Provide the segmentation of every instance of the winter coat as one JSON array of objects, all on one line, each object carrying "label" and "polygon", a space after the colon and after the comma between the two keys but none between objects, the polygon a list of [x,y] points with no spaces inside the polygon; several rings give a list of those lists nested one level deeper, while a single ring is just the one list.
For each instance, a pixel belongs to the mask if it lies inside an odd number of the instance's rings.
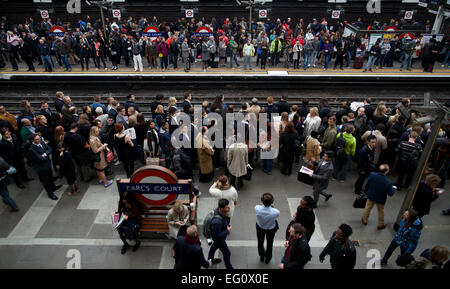
[{"label": "winter coat", "polygon": [[421,233],[422,228],[423,230],[423,224],[422,219],[418,218],[412,225],[407,228],[405,226],[406,220],[404,219],[400,222],[400,226],[395,236],[393,241],[400,246],[405,249],[405,254],[412,254],[417,246]]},{"label": "winter coat", "polygon": [[199,133],[196,140],[198,144],[202,144],[201,148],[197,148],[200,170],[201,174],[205,175],[213,173],[212,156],[214,155],[214,151],[209,142],[209,141],[200,134]]},{"label": "winter coat", "polygon": [[217,186],[217,182],[213,183],[209,190],[209,192],[212,196],[218,200],[221,199],[227,199],[229,202],[230,207],[230,211],[229,216],[232,217],[234,212],[235,204],[236,201],[237,203],[238,195],[238,194],[236,190],[233,186],[231,186],[227,189],[219,189]]},{"label": "winter coat", "polygon": [[[324,259],[326,255],[330,255],[330,260],[332,268],[337,270],[342,269],[353,269],[356,263],[356,250],[352,242],[348,239],[346,239],[345,243],[341,245],[340,255],[336,256],[334,254],[334,249],[338,241],[336,238],[336,232],[334,232],[330,240],[326,246],[322,251],[319,258],[322,260]],[[337,258],[338,263],[335,262]]]},{"label": "winter coat", "polygon": [[371,172],[367,180],[366,185],[364,190],[368,200],[370,200],[375,203],[383,205],[386,203],[387,195],[392,196],[394,195],[394,189],[392,185],[392,181],[386,176],[378,172]]},{"label": "winter coat", "polygon": [[248,146],[244,143],[234,143],[228,148],[227,159],[227,166],[230,174],[236,177],[240,177],[247,174],[248,154]]}]

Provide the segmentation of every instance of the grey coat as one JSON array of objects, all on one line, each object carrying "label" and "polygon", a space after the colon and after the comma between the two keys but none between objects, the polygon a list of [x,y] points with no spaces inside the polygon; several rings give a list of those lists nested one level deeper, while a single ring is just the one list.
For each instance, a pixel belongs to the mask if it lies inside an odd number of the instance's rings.
[{"label": "grey coat", "polygon": [[315,181],[313,185],[313,190],[316,191],[322,191],[328,188],[329,180],[333,172],[333,166],[332,162],[329,162],[323,166],[322,167],[323,161],[323,159],[318,162],[315,163],[315,169],[313,174],[312,177]]},{"label": "grey coat", "polygon": [[181,46],[181,50],[182,58],[186,59],[187,58],[189,57],[189,47],[188,43],[183,42]]},{"label": "grey coat", "polygon": [[203,42],[202,45],[202,60],[205,61],[209,61],[210,55],[210,53],[208,49],[209,47],[207,42]]}]

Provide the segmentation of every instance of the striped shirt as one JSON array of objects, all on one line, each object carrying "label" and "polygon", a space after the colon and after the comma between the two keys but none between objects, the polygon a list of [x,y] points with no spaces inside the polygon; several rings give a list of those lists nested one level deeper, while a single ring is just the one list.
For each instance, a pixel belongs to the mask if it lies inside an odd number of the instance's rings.
[{"label": "striped shirt", "polygon": [[396,150],[399,154],[399,156],[402,161],[406,161],[410,155],[413,151],[413,150],[417,150],[420,154],[422,152],[422,148],[419,144],[415,143],[412,143],[408,141],[404,141],[400,143]]}]

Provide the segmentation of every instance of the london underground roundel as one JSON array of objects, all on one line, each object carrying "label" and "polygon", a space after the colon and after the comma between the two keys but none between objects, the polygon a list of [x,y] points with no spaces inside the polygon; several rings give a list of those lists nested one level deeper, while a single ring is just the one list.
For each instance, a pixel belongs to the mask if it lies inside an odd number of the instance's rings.
[{"label": "london underground roundel", "polygon": [[209,27],[203,26],[204,27],[199,27],[196,32],[197,39],[201,40],[202,36],[206,36],[207,37],[211,35],[212,31]]},{"label": "london underground roundel", "polygon": [[63,38],[66,31],[62,27],[58,26],[55,26],[51,28],[50,33],[56,36],[56,37]]},{"label": "london underground roundel", "polygon": [[[157,166],[145,166],[135,171],[135,172],[130,179],[130,183],[143,183],[166,184],[178,184],[178,179],[175,174],[171,171],[163,167]],[[168,193],[164,194],[163,192],[160,194],[136,194],[136,198],[143,203],[148,205],[155,206],[160,206],[169,204],[176,200],[179,194],[170,194]]]},{"label": "london underground roundel", "polygon": [[144,31],[149,37],[151,41],[156,42],[159,36],[160,37],[161,35],[159,29],[153,26],[148,26]]}]

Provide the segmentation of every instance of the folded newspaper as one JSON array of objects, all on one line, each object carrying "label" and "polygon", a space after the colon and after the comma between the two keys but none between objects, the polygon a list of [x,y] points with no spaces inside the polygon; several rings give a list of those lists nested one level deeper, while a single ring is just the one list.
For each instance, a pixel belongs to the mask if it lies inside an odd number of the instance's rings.
[{"label": "folded newspaper", "polygon": [[304,166],[302,166],[300,170],[301,173],[307,174],[309,175],[313,173],[314,171]]},{"label": "folded newspaper", "polygon": [[112,228],[113,230],[117,230],[123,222],[124,220],[124,216],[126,215],[122,214],[119,221],[119,214],[114,214],[111,216],[112,220]]}]

